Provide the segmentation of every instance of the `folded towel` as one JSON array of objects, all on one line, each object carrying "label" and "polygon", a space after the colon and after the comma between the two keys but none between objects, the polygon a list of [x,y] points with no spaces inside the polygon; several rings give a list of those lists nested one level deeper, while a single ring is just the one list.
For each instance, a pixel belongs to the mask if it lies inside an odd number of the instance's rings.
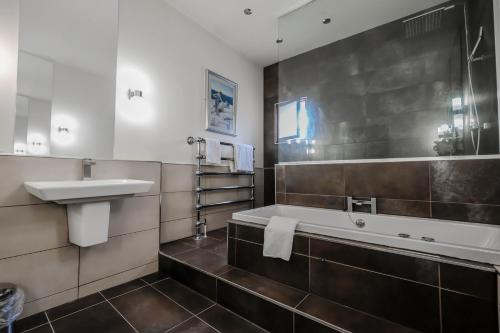
[{"label": "folded towel", "polygon": [[206,153],[206,162],[214,164],[221,164],[221,157],[222,155],[220,141],[215,139],[206,139],[206,145],[205,149]]},{"label": "folded towel", "polygon": [[254,171],[253,155],[254,149],[253,151],[253,146],[244,144],[236,144],[234,148],[234,168],[239,171],[245,171],[250,172]]},{"label": "folded towel", "polygon": [[298,219],[288,218],[277,216],[272,216],[268,224],[265,229],[264,236],[264,240],[263,255],[266,257],[280,258],[287,261],[290,260],[293,244],[293,239],[296,226],[299,221]]}]

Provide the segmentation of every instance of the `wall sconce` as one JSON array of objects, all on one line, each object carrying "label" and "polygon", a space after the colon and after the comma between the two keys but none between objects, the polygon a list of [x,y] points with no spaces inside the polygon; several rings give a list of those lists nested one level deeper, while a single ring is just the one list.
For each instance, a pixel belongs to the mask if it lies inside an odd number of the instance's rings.
[{"label": "wall sconce", "polygon": [[42,155],[46,153],[46,148],[43,142],[36,139],[34,140],[29,142],[28,152],[31,154],[36,155]]},{"label": "wall sconce", "polygon": [[14,144],[14,154],[19,155],[26,155],[26,144],[17,142],[17,143]]},{"label": "wall sconce", "polygon": [[78,133],[78,121],[72,117],[64,113],[60,113],[53,116],[51,120],[51,142],[58,146],[64,147],[72,145],[75,141]]},{"label": "wall sconce", "polygon": [[134,97],[138,97],[143,98],[143,94],[142,90],[135,90],[129,89],[128,92],[128,98],[129,100],[133,98]]},{"label": "wall sconce", "polygon": [[145,124],[149,124],[155,117],[153,106],[154,100],[150,99],[154,94],[154,87],[150,77],[142,69],[130,66],[119,66],[117,73],[117,85],[116,90],[118,93],[116,101],[116,114],[120,118],[134,126],[141,126]]}]

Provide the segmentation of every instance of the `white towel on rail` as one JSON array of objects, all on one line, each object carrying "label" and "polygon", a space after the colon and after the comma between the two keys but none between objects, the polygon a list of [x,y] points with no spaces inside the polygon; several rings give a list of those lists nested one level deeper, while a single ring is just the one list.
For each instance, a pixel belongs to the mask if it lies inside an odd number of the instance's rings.
[{"label": "white towel on rail", "polygon": [[253,146],[244,144],[234,144],[234,167],[237,171],[241,171],[254,172],[254,165],[253,160],[254,158],[253,153],[254,151]]},{"label": "white towel on rail", "polygon": [[299,221],[298,219],[276,216],[272,216],[268,224],[265,229],[264,238],[263,255],[266,257],[280,258],[284,260],[289,261],[292,253],[293,241],[296,226]]},{"label": "white towel on rail", "polygon": [[214,139],[206,139],[205,151],[206,157],[206,161],[207,163],[216,164],[221,164],[221,159],[222,153],[221,149],[220,140]]}]

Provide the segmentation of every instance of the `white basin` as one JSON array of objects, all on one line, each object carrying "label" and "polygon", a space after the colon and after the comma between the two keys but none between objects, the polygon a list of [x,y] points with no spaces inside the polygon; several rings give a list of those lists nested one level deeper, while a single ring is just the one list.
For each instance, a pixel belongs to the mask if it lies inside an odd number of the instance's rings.
[{"label": "white basin", "polygon": [[25,182],[24,184],[27,191],[33,195],[45,201],[53,201],[59,204],[67,204],[69,238],[70,242],[82,247],[86,247],[103,243],[108,240],[110,205],[110,201],[116,199],[137,194],[148,192],[151,188],[154,182],[150,181],[127,179],[112,179],[108,180],[57,181],[35,182]]},{"label": "white basin", "polygon": [[94,180],[72,181],[57,181],[35,182],[25,182],[24,184],[27,191],[37,197],[45,201],[54,201],[61,204],[83,202],[110,200],[106,197],[115,197],[131,195],[148,192],[155,182],[149,181],[126,179],[111,179],[109,180]]}]

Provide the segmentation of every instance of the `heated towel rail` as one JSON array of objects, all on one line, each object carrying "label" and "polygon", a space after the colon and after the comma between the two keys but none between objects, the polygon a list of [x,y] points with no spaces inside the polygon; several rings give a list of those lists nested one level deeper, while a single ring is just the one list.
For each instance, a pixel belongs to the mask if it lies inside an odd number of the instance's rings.
[{"label": "heated towel rail", "polygon": [[[202,161],[206,159],[206,155],[202,155],[201,145],[206,142],[204,138],[191,136],[186,140],[189,145],[197,144],[197,151],[196,155],[197,163],[197,168],[195,173],[196,179],[196,207],[195,205],[196,213],[195,234],[194,239],[199,240],[206,237],[206,219],[201,219],[201,213],[203,209],[207,208],[251,202],[253,209],[255,198],[255,171],[251,172],[226,172],[206,171],[202,169]],[[214,203],[202,203],[201,197],[203,193],[207,192],[226,191],[240,190],[241,189],[250,189],[251,193],[250,198],[239,200],[232,200]],[[227,176],[231,177],[238,176],[251,176],[251,185],[243,186],[204,187],[202,185],[202,176]],[[220,142],[221,145],[234,147],[233,143]],[[222,157],[222,161],[234,161],[234,159],[229,157]],[[254,164],[255,162],[255,147],[254,149]]]}]

